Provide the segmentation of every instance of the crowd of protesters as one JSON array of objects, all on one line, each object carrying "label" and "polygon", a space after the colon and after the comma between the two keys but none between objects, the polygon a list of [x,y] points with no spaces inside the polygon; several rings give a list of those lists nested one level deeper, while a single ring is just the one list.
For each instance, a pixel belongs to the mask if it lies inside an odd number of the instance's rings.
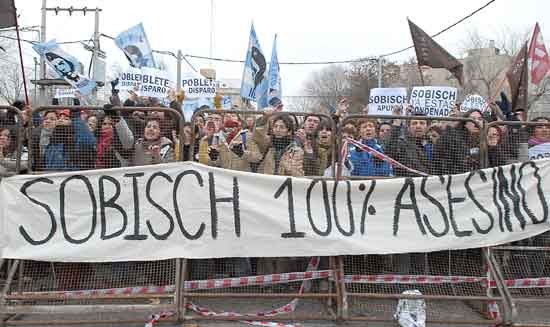
[{"label": "crowd of protesters", "polygon": [[[175,114],[169,111],[152,108],[162,107],[157,99],[143,98],[131,93],[126,102],[122,103],[114,91],[110,102],[102,110],[70,109],[53,109],[33,113],[30,107],[21,102],[14,103],[22,115],[6,110],[0,111],[0,172],[4,175],[15,172],[17,132],[22,142],[21,171],[61,171],[111,168],[192,160],[208,165],[229,169],[266,174],[293,176],[331,176],[335,173],[345,176],[413,177],[423,173],[431,175],[456,174],[522,160],[528,147],[550,143],[550,125],[525,126],[509,124],[493,124],[486,131],[486,163],[481,162],[481,134],[483,126],[494,121],[523,121],[524,113],[520,111],[512,112],[493,103],[487,111],[472,110],[461,113],[457,105],[451,117],[463,117],[469,120],[447,121],[414,113],[411,107],[395,106],[391,119],[375,119],[366,115],[356,118],[346,118],[350,103],[345,99],[341,100],[331,118],[313,113],[299,116],[285,113],[281,102],[276,103],[257,114],[242,114],[220,110],[211,110],[194,116],[194,122],[185,122],[182,127]],[[182,109],[177,95],[169,105],[178,112]],[[115,111],[112,106],[141,107],[145,109]],[[549,118],[537,117],[530,121],[548,124]],[[73,105],[78,106],[80,102],[76,98]],[[393,164],[392,159],[400,164]]]},{"label": "crowd of protesters", "polygon": [[[493,124],[484,129],[492,121],[525,121],[523,112],[511,110],[493,103],[487,111],[472,110],[461,113],[457,104],[451,117],[468,119],[448,121],[415,113],[411,107],[396,106],[390,119],[376,119],[369,115],[349,116],[350,102],[342,98],[332,116],[309,113],[301,115],[286,113],[281,102],[275,102],[269,107],[254,114],[212,109],[195,115],[193,121],[183,122],[169,110],[157,109],[162,106],[156,99],[142,98],[132,93],[122,104],[115,89],[110,100],[101,110],[90,110],[83,107],[65,108],[58,106],[53,109],[33,112],[30,107],[19,101],[12,105],[20,110],[20,116],[9,110],[0,110],[0,177],[15,174],[17,158],[20,154],[20,172],[32,171],[41,172],[114,168],[192,160],[211,166],[247,172],[289,176],[314,176],[399,177],[415,177],[421,174],[436,175],[464,173],[484,167],[492,167],[524,160],[528,148],[550,142],[550,120],[542,116],[530,120],[541,125],[525,127],[520,124]],[[238,276],[300,270],[304,263],[298,259],[282,258],[232,258],[211,260],[208,263],[224,268],[209,267],[208,271],[212,272],[232,270]],[[182,96],[173,94],[169,108],[181,113]],[[482,163],[482,150],[486,153],[486,162]],[[16,147],[18,139],[21,143],[19,155]],[[79,107],[79,101],[75,98],[73,105]],[[115,105],[126,110],[114,110]]]}]

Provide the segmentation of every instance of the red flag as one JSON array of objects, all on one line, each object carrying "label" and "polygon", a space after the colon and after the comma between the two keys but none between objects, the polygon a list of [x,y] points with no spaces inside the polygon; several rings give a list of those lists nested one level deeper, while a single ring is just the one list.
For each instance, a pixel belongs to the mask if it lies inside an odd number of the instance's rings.
[{"label": "red flag", "polygon": [[548,53],[546,49],[538,23],[535,26],[529,49],[529,58],[531,62],[531,82],[536,85],[540,83],[550,69],[550,62]]},{"label": "red flag", "polygon": [[511,97],[512,111],[515,112],[520,109],[527,110],[528,86],[528,67],[527,63],[528,59],[527,42],[525,43],[514,59],[512,64],[506,74],[511,90]]}]

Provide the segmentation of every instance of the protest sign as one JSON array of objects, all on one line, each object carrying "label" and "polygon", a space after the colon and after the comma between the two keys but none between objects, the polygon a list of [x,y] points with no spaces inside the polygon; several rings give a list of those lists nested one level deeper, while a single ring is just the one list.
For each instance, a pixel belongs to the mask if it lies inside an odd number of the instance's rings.
[{"label": "protest sign", "polygon": [[409,104],[414,108],[414,112],[425,114],[426,116],[441,117],[447,117],[454,107],[457,97],[457,89],[452,87],[423,86],[425,87],[414,87],[411,93]]},{"label": "protest sign", "polygon": [[550,143],[544,143],[534,146],[530,147],[528,151],[529,158],[530,160],[543,159],[549,159],[550,157]]},{"label": "protest sign", "polygon": [[169,76],[168,72],[160,70],[154,68],[144,67],[140,69],[130,67],[126,72],[119,75],[119,88],[122,90],[134,90],[141,96],[146,96],[150,97],[163,98],[167,96],[169,91],[174,85]]},{"label": "protest sign", "polygon": [[217,82],[211,79],[209,79],[198,74],[189,73],[182,76],[181,86],[185,93],[186,98],[213,98],[216,94],[217,86]]},{"label": "protest sign", "polygon": [[77,90],[75,89],[56,89],[55,92],[54,98],[59,98],[57,99],[64,98],[75,98],[75,95]]},{"label": "protest sign", "polygon": [[44,57],[47,64],[62,78],[66,81],[82,95],[85,96],[91,93],[96,87],[96,82],[92,80],[80,73],[82,71],[82,67],[78,60],[73,56],[67,53],[59,47],[55,40],[44,43],[37,43],[33,45],[33,49],[40,55]]},{"label": "protest sign", "polygon": [[176,258],[265,257],[326,256],[426,252],[495,246],[535,236],[550,229],[548,203],[550,199],[550,160],[538,160],[455,175],[376,180],[336,181],[265,175],[215,168],[191,162],[181,162],[158,165],[36,175],[20,175],[3,179],[0,183],[0,206],[2,258],[77,262],[144,261]]},{"label": "protest sign", "polygon": [[465,98],[460,107],[461,112],[466,112],[470,110],[479,110],[483,112],[484,111],[488,108],[487,103],[487,101],[482,96],[475,94],[470,94]]},{"label": "protest sign", "polygon": [[369,101],[369,114],[378,115],[391,115],[393,111],[393,107],[396,105],[403,105],[407,103],[407,92],[406,88],[375,88],[370,90]]}]

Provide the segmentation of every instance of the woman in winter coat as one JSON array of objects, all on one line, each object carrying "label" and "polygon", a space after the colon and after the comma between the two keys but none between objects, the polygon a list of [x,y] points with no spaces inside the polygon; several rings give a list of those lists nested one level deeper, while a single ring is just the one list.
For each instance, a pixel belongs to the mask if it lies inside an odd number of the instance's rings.
[{"label": "woman in winter coat", "polygon": [[530,160],[540,159],[545,158],[547,153],[550,153],[550,119],[543,117],[537,117],[531,120],[531,122],[547,123],[543,125],[532,126],[530,129],[530,136],[528,140],[529,154]]},{"label": "woman in winter coat", "polygon": [[287,115],[279,115],[274,117],[271,123],[270,136],[265,129],[270,124],[256,127],[253,139],[249,146],[249,162],[258,164],[257,172],[264,174],[294,176],[304,176],[304,167],[308,165],[313,165],[315,160],[312,156],[313,152],[310,144],[302,147],[294,137],[294,124],[291,118]]},{"label": "woman in winter coat", "polygon": [[90,130],[86,122],[81,119],[78,111],[72,111],[65,109],[58,113],[56,125],[45,149],[44,154],[44,168],[47,170],[82,170],[95,168],[96,144],[96,139],[94,135]]},{"label": "woman in winter coat", "polygon": [[128,159],[134,146],[134,137],[124,118],[119,116],[116,112],[110,109],[110,107],[106,107],[105,114],[99,127],[99,136],[97,146],[96,169],[124,167],[129,166],[129,161]]},{"label": "woman in winter coat", "polygon": [[[9,128],[0,127],[0,177],[7,176],[17,173],[16,168],[17,157],[17,153],[15,145],[12,139],[11,132]],[[21,170],[26,170],[27,166],[27,151],[24,147],[21,156]]]},{"label": "woman in winter coat", "polygon": [[137,166],[164,163],[173,161],[174,157],[174,153],[171,140],[163,136],[161,130],[161,123],[159,119],[155,118],[148,118],[146,122],[143,134],[143,138],[138,139],[134,147],[133,165]]}]

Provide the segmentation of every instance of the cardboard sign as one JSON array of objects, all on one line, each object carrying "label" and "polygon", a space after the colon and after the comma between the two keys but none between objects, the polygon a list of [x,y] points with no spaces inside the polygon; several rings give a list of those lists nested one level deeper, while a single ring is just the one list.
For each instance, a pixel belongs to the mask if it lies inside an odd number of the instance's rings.
[{"label": "cardboard sign", "polygon": [[411,94],[409,103],[413,106],[415,112],[421,113],[433,117],[447,117],[451,112],[455,104],[457,97],[457,89],[452,87],[444,87],[426,86],[424,87],[414,87]]},{"label": "cardboard sign", "polygon": [[407,103],[407,92],[406,88],[375,88],[370,90],[369,101],[369,114],[378,115],[391,115],[393,111],[393,107],[396,105],[400,105],[402,106]]}]

